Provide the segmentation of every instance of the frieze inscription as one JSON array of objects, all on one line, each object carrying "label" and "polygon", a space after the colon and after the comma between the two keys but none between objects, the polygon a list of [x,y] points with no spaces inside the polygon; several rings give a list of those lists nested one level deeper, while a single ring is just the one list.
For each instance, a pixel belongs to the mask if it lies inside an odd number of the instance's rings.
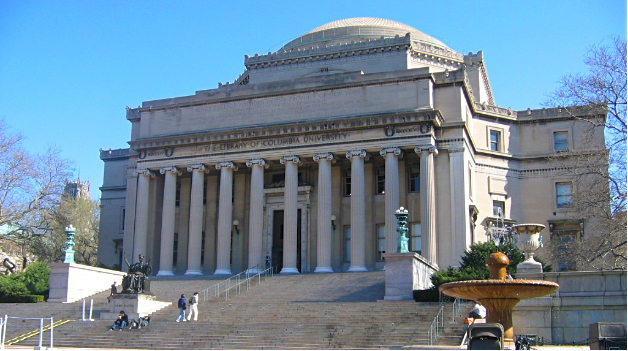
[{"label": "frieze inscription", "polygon": [[347,140],[349,133],[340,132],[336,133],[332,133],[315,135],[299,136],[261,140],[242,141],[227,143],[216,143],[204,146],[202,151],[209,152],[215,152],[236,150],[254,148],[263,148],[283,146],[304,145],[314,144],[320,142],[341,141]]}]

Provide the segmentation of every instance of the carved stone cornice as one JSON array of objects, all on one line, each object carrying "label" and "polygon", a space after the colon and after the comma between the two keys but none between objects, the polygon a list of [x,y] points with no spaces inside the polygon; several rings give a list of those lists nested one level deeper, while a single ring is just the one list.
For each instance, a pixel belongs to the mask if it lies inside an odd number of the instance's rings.
[{"label": "carved stone cornice", "polygon": [[322,160],[334,161],[334,155],[331,153],[322,153],[318,154],[315,154],[313,158],[314,162],[318,162]]},{"label": "carved stone cornice", "polygon": [[270,165],[263,159],[262,158],[258,158],[256,159],[251,159],[246,161],[246,165],[247,167],[251,167],[255,165],[264,167],[265,168],[269,168]]},{"label": "carved stone cornice", "polygon": [[169,167],[164,167],[159,170],[160,174],[165,174],[168,172],[174,173],[179,176],[183,173],[174,166],[167,166]]},{"label": "carved stone cornice", "polygon": [[393,154],[397,156],[401,155],[402,153],[401,149],[398,147],[388,147],[380,150],[380,154],[381,156],[385,156],[388,154]]},{"label": "carved stone cornice", "polygon": [[346,156],[347,159],[351,159],[354,157],[358,157],[363,158],[366,160],[370,159],[369,158],[369,156],[367,152],[363,149],[354,149],[356,150],[351,150],[347,151]]},{"label": "carved stone cornice", "polygon": [[217,170],[221,170],[221,168],[229,168],[235,170],[233,171],[237,171],[238,169],[238,168],[233,162],[229,161],[223,161],[225,162],[220,162],[215,165],[215,167]]}]

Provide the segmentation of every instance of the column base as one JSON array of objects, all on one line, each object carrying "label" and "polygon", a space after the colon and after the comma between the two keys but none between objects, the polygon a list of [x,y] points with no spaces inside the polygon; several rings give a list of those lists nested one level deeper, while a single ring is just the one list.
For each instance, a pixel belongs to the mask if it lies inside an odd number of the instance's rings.
[{"label": "column base", "polygon": [[174,275],[173,271],[167,271],[161,270],[155,275],[160,276],[174,276]]},{"label": "column base", "polygon": [[280,274],[299,274],[300,272],[295,268],[290,268],[284,267],[280,272]]},{"label": "column base", "polygon": [[332,268],[330,267],[317,267],[314,272],[315,273],[332,273],[334,272]]},{"label": "column base", "polygon": [[219,274],[230,275],[232,274],[230,270],[228,269],[217,269],[214,273],[214,274],[219,275]]},{"label": "column base", "polygon": [[262,272],[262,270],[258,268],[251,268],[253,269],[248,269],[247,272],[249,274],[257,274]]},{"label": "column base", "polygon": [[183,275],[203,275],[203,273],[199,270],[189,270]]},{"label": "column base", "polygon": [[348,270],[348,272],[367,272],[368,270],[363,266],[351,266]]}]

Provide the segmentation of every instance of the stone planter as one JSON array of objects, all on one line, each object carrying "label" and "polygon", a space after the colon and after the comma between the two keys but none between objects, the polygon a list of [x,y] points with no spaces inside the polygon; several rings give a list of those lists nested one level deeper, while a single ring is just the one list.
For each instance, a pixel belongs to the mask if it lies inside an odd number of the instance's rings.
[{"label": "stone planter", "polygon": [[524,252],[526,260],[517,266],[517,272],[525,274],[534,273],[542,273],[542,264],[534,260],[534,251],[543,246],[540,233],[545,227],[543,224],[519,224],[512,226],[512,228],[516,244],[519,249]]}]

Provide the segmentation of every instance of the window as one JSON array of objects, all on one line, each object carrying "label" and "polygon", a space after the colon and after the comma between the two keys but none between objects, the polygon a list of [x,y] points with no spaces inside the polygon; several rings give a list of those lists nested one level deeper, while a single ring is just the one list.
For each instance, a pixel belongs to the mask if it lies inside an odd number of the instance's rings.
[{"label": "window", "polygon": [[408,190],[411,192],[419,192],[420,190],[420,173],[418,172],[411,172],[410,174],[409,185],[410,189]]},{"label": "window", "polygon": [[576,234],[563,234],[557,236],[558,246],[558,265],[559,271],[571,271],[576,270],[576,263],[574,257],[571,253],[572,246],[576,238]]},{"label": "window", "polygon": [[176,186],[176,187],[175,206],[178,207],[180,206],[181,190],[181,182],[179,181],[177,181]]},{"label": "window", "polygon": [[351,171],[349,170],[345,170],[344,177],[344,196],[351,196]]},{"label": "window", "polygon": [[503,201],[493,200],[493,216],[496,217],[501,218],[505,218],[505,202]]},{"label": "window", "polygon": [[377,260],[380,261],[384,261],[384,259],[383,254],[386,253],[386,232],[385,225],[383,224],[378,224],[377,227]]},{"label": "window", "polygon": [[558,132],[553,132],[554,146],[554,150],[557,151],[567,151],[568,149],[568,132],[564,131],[556,131]]},{"label": "window", "polygon": [[178,250],[178,233],[174,233],[173,253],[173,260],[172,262],[173,266],[176,266],[177,262]]},{"label": "window", "polygon": [[410,245],[409,250],[415,252],[419,254],[421,254],[421,224],[419,223],[412,223],[410,227]]},{"label": "window", "polygon": [[501,141],[501,132],[497,130],[490,130],[490,141],[489,139],[490,146],[490,150],[493,151],[497,151],[497,152],[501,151],[500,145]]},{"label": "window", "polygon": [[201,266],[204,266],[205,248],[205,231],[202,231],[202,236],[201,253]]},{"label": "window", "polygon": [[555,184],[556,190],[556,208],[567,208],[571,206],[572,198],[572,184],[569,182],[559,182]]},{"label": "window", "polygon": [[377,181],[377,189],[376,193],[379,194],[384,194],[385,192],[385,167],[381,167],[377,169],[377,173],[376,177]]},{"label": "window", "polygon": [[203,205],[206,205],[207,203],[207,191],[208,183],[207,179],[204,180],[203,191]]},{"label": "window", "polygon": [[126,212],[125,208],[122,208],[121,211],[121,226],[120,228],[122,233],[123,231],[124,233],[125,227]]},{"label": "window", "polygon": [[344,261],[347,262],[351,262],[351,227],[349,226],[345,226],[344,229],[344,242],[345,254]]}]

